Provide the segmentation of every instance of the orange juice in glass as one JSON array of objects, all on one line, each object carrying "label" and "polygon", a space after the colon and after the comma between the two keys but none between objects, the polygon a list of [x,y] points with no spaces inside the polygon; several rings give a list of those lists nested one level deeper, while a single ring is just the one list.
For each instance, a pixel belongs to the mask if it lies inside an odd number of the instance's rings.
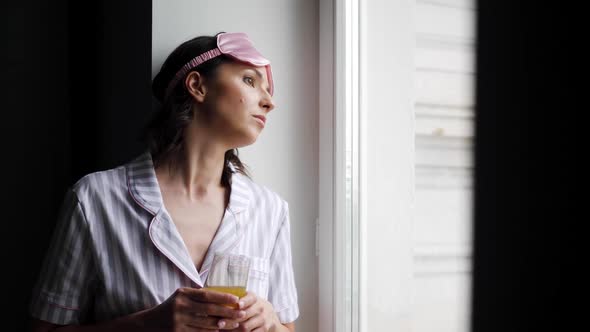
[{"label": "orange juice in glass", "polygon": [[[215,291],[232,294],[241,298],[246,295],[250,264],[250,260],[248,256],[231,254],[215,253],[215,255],[204,286],[205,289]],[[231,304],[227,307],[237,308],[237,304]]]}]

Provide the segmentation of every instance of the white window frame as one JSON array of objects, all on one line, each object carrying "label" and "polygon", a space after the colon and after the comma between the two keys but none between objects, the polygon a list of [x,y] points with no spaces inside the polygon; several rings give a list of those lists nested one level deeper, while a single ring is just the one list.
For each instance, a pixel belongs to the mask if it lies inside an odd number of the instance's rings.
[{"label": "white window frame", "polygon": [[[320,34],[320,84],[319,211],[319,322],[318,330],[324,332],[365,332],[382,329],[405,331],[410,326],[411,248],[410,236],[412,218],[414,181],[414,137],[412,81],[413,75],[413,0],[320,0],[319,26]],[[370,164],[385,146],[384,155],[395,156],[384,159],[392,168],[385,174],[383,165]],[[346,150],[352,151],[349,160],[352,179],[350,196],[347,200],[346,175]],[[383,287],[385,280],[392,282],[392,296],[384,296],[383,292],[366,286],[376,284]],[[375,73],[375,62],[384,62],[383,51],[391,56],[392,64],[384,64],[383,73]],[[380,253],[387,255],[389,250],[395,251],[391,257],[384,257],[383,268],[375,264],[374,255]],[[392,229],[396,230],[388,240],[389,234],[379,234]],[[393,112],[386,112],[385,107],[391,107]]]},{"label": "white window frame", "polygon": [[[350,51],[347,52],[347,38],[351,34],[345,30],[351,27],[350,18],[346,16],[351,0],[320,0],[320,65],[320,105],[319,198],[319,331],[343,331],[352,332],[352,291],[345,286],[352,275],[351,264],[345,264],[351,261],[352,252],[345,252],[347,231],[352,225],[347,221],[346,178],[346,146],[346,116],[351,110],[350,72],[351,64],[345,60],[350,58]],[[337,290],[349,290],[341,293]]]}]

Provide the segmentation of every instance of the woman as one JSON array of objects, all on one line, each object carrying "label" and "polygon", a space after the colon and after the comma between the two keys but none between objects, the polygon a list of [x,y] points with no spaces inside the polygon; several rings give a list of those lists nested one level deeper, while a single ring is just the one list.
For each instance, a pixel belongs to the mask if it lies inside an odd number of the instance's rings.
[{"label": "woman", "polygon": [[[277,194],[251,180],[234,150],[254,143],[266,124],[266,116],[275,107],[272,100],[273,86],[270,62],[256,51],[245,33],[220,33],[214,37],[202,36],[183,43],[171,53],[154,79],[151,89],[162,106],[147,128],[145,137],[150,149],[134,160],[117,168],[85,175],[66,194],[52,242],[31,302],[34,331],[212,331],[223,330],[246,331],[294,331],[299,312],[291,258],[288,204]],[[246,296],[239,298],[233,295],[203,289],[214,254],[219,252],[249,256],[251,262]]]}]

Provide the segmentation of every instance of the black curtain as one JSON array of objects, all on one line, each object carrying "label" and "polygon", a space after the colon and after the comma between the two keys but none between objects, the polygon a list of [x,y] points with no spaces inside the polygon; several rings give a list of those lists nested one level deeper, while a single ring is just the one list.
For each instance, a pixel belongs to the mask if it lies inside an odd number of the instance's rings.
[{"label": "black curtain", "polygon": [[[579,253],[568,235],[576,232],[586,221],[584,213],[576,217],[575,193],[570,185],[576,183],[575,161],[584,149],[573,150],[577,140],[571,139],[575,122],[579,121],[579,97],[584,95],[575,92],[575,77],[579,75],[573,44],[569,39],[576,30],[583,31],[571,15],[574,8],[536,1],[477,1],[477,52],[476,121],[474,257],[471,330],[476,332],[575,331],[572,327],[581,316],[575,306],[585,307],[585,300],[579,292],[571,262]],[[588,261],[577,257],[579,263]]]},{"label": "black curtain", "polygon": [[141,129],[151,115],[151,1],[97,1],[36,0],[2,3],[2,56],[4,67],[2,77],[2,144],[3,206],[3,224],[2,257],[4,293],[2,330],[19,331],[24,330],[32,285],[36,281],[65,190],[85,174],[117,166],[131,159],[143,151],[145,147],[138,138]]}]

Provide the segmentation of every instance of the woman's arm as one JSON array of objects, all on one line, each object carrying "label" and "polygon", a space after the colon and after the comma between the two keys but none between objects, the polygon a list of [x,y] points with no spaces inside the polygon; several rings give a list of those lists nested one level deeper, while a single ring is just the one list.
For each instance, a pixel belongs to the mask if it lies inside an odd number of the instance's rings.
[{"label": "woman's arm", "polygon": [[232,330],[235,326],[226,325],[220,328],[220,321],[226,322],[235,320],[246,315],[245,311],[228,307],[227,305],[236,305],[240,299],[236,296],[223,293],[191,288],[180,288],[164,302],[152,308],[144,310],[106,322],[102,322],[96,325],[57,325],[34,319],[31,332],[96,332],[100,331],[127,332],[143,331],[141,332],[183,331],[190,327],[192,329],[199,328],[199,330]]}]

